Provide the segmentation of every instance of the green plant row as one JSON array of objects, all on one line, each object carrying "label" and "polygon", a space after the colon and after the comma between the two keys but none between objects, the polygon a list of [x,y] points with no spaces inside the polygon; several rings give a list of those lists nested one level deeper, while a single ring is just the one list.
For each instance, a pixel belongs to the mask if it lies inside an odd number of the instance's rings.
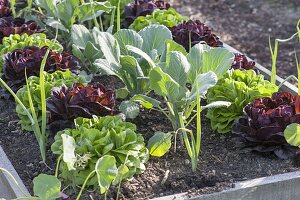
[{"label": "green plant row", "polygon": [[[14,69],[15,63],[10,53],[16,50],[23,51],[27,46],[49,47],[43,56],[39,72],[32,77],[30,62],[21,65],[26,72],[19,77],[25,77],[26,84],[15,93],[1,77],[1,83],[16,101],[17,105],[16,109],[22,129],[34,133],[40,147],[42,161],[46,162],[46,147],[50,131],[50,122],[71,122],[71,127],[60,129],[55,135],[51,150],[58,158],[54,176],[42,174],[34,179],[34,194],[41,199],[58,199],[61,191],[61,180],[75,189],[81,187],[76,199],[80,199],[83,191],[87,187],[97,189],[106,197],[108,189],[113,185],[119,188],[122,181],[132,179],[135,175],[145,171],[149,155],[160,157],[168,152],[173,144],[175,151],[177,136],[181,139],[191,160],[192,172],[196,172],[201,151],[202,128],[201,123],[201,112],[207,108],[212,128],[220,133],[230,132],[234,122],[244,115],[243,108],[256,99],[270,97],[281,87],[275,85],[278,43],[290,40],[295,36],[300,36],[300,19],[297,25],[297,34],[286,40],[276,40],[274,50],[270,46],[272,57],[272,76],[270,82],[252,70],[235,70],[230,68],[235,61],[235,55],[227,49],[208,46],[205,42],[193,43],[195,39],[193,34],[202,24],[196,23],[188,33],[189,42],[188,49],[173,40],[173,33],[170,29],[188,20],[165,2],[161,5],[150,2],[140,2],[136,5],[137,1],[125,6],[130,1],[87,1],[73,0],[51,1],[39,0],[34,3],[29,1],[26,8],[17,13],[14,8],[15,2],[10,3],[15,17],[21,15],[27,18],[32,17],[44,28],[52,28],[47,33],[51,36],[56,29],[55,40],[49,40],[44,33],[13,35],[4,38],[0,47],[0,54],[5,58],[8,54],[11,60],[3,59],[0,67],[6,63],[6,68],[1,76],[5,78],[9,77],[8,66]],[[166,133],[156,131],[146,144],[143,135],[137,132],[137,127],[121,117],[134,118],[139,115],[141,106],[147,109],[156,109],[164,115],[172,125],[172,130]],[[115,91],[97,83],[91,84],[85,73],[89,73],[89,77],[106,75],[118,77],[124,84],[124,88],[117,88]],[[52,57],[51,51],[62,53],[62,43],[67,50],[71,50],[77,58],[69,61],[69,54],[64,54],[66,60],[54,62],[55,70],[46,72]],[[283,135],[292,146],[299,146],[298,124],[289,125]],[[76,67],[80,60],[84,70],[80,74],[65,68],[66,63]],[[125,22],[132,20],[129,29],[121,29],[121,21]],[[161,100],[154,99],[151,93],[152,90]],[[116,97],[121,101],[119,108],[116,108]],[[203,37],[208,37],[210,30],[206,29]],[[139,9],[143,10],[146,14],[138,14]],[[203,99],[207,101],[206,105],[201,104]],[[29,199],[37,197],[25,196]]]}]

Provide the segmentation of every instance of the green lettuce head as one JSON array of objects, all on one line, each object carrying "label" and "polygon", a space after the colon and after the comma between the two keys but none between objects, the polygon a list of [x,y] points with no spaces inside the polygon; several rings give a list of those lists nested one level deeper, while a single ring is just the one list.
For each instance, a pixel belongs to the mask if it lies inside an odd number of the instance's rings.
[{"label": "green lettuce head", "polygon": [[135,19],[133,23],[131,24],[129,28],[135,30],[135,31],[139,31],[144,28],[152,24],[158,24],[163,25],[170,28],[184,21],[186,21],[190,18],[181,15],[175,10],[172,8],[171,8],[167,10],[160,10],[158,9],[154,11],[151,15],[143,16],[141,16]]},{"label": "green lettuce head", "polygon": [[262,97],[270,97],[273,93],[278,91],[278,87],[275,85],[264,79],[264,75],[258,75],[252,70],[230,70],[218,81],[217,85],[212,88],[208,91],[207,100],[208,103],[219,101],[227,101],[233,103],[228,107],[223,107],[213,108],[208,110],[207,116],[210,120],[212,129],[220,133],[226,133],[230,131],[234,120],[242,116],[243,114],[243,108],[249,103],[255,99]]},{"label": "green lettuce head", "polygon": [[[136,126],[131,123],[122,121],[121,116],[111,116],[101,117],[93,116],[93,119],[83,118],[79,118],[75,119],[75,129],[66,129],[57,133],[55,140],[51,147],[52,152],[58,156],[63,155],[64,148],[63,145],[63,136],[66,135],[71,136],[74,140],[75,151],[74,151],[76,159],[72,161],[72,165],[70,168],[70,163],[62,161],[59,167],[61,174],[61,176],[65,181],[74,185],[82,185],[86,178],[95,168],[96,163],[98,159],[106,155],[114,156],[116,160],[116,166],[120,169],[121,167],[126,169],[121,178],[114,180],[113,184],[117,184],[122,180],[131,178],[136,174],[141,173],[146,169],[144,164],[149,158],[148,150],[145,146],[143,135],[136,133]],[[97,187],[97,177],[95,174],[88,180],[87,185]]]}]

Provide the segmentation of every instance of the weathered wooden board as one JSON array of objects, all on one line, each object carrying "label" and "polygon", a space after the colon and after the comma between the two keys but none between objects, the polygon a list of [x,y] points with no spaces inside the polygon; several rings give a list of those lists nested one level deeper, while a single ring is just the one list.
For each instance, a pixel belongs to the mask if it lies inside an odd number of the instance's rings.
[{"label": "weathered wooden board", "polygon": [[[222,192],[198,196],[190,198],[192,200],[300,200],[300,171],[283,174],[260,178],[249,180],[250,181],[239,182],[235,184],[235,188],[227,190]],[[155,200],[185,200],[189,199],[189,198],[185,192],[181,194],[173,195],[152,199]]]},{"label": "weathered wooden board", "polygon": [[[12,199],[20,197],[24,197],[24,195],[17,187],[12,179],[7,173],[0,171],[0,199],[2,198],[9,199],[7,200]],[[25,193],[25,194],[29,195],[29,193],[19,176],[15,170],[13,166],[7,157],[1,146],[0,147],[0,167],[5,169],[10,172],[18,183],[20,187]]]}]

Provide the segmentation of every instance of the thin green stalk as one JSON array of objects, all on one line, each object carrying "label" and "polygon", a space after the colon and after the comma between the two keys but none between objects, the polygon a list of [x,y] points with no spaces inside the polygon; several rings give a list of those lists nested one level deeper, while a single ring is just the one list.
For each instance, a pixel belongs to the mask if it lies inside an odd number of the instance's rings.
[{"label": "thin green stalk", "polygon": [[102,19],[100,15],[99,20],[100,26],[99,24],[100,27],[100,29],[103,33],[104,31],[104,29]]},{"label": "thin green stalk", "polygon": [[93,0],[90,0],[90,2],[91,8],[90,8],[92,12],[93,16],[93,20],[96,27],[99,28],[100,28],[100,27],[96,18],[95,11],[94,13],[94,8],[92,4],[93,4]]},{"label": "thin green stalk", "polygon": [[273,50],[270,37],[269,38],[269,47],[271,55],[272,62],[271,77],[271,83],[276,84],[276,65],[278,50],[278,40],[275,40],[274,49],[275,50]]},{"label": "thin green stalk", "polygon": [[201,145],[202,130],[201,129],[201,113],[202,109],[201,106],[201,98],[200,98],[198,80],[196,83],[196,92],[197,90],[196,96],[197,108],[196,129],[196,159],[196,163],[198,158],[198,157],[200,153]]},{"label": "thin green stalk", "polygon": [[107,190],[104,194],[104,200],[107,200]]},{"label": "thin green stalk", "polygon": [[32,5],[33,1],[31,0],[27,0],[27,4],[29,5],[27,7],[30,11],[32,9]]},{"label": "thin green stalk", "polygon": [[89,174],[85,180],[77,197],[76,200],[80,200],[80,198],[85,187],[88,181],[95,172],[96,174],[96,170],[94,170],[90,173]]},{"label": "thin green stalk", "polygon": [[190,30],[189,32],[189,52],[191,50],[192,46],[191,32]]},{"label": "thin green stalk", "polygon": [[170,49],[170,45],[171,44],[167,43],[166,48],[166,65],[169,66],[170,62],[170,57],[169,53]]},{"label": "thin green stalk", "polygon": [[282,81],[278,87],[279,88],[281,88],[285,82],[287,82],[292,79],[296,80],[298,83],[298,78],[293,75],[288,76],[283,82]]},{"label": "thin green stalk", "polygon": [[57,160],[57,162],[55,172],[55,177],[58,177],[59,166],[62,158],[63,156],[63,154],[61,154]]},{"label": "thin green stalk", "polygon": [[187,133],[185,132],[189,131],[191,131],[186,129],[184,124],[183,117],[180,113],[179,115],[180,123],[181,128],[180,128],[175,132],[182,131],[182,134],[183,138],[188,154],[191,158],[193,157],[193,153],[192,148],[190,144],[189,140],[187,136]]},{"label": "thin green stalk", "polygon": [[[300,68],[297,56],[296,51],[295,54],[295,58],[297,70],[298,76],[298,95],[300,95]],[[300,23],[300,20],[299,21]]]},{"label": "thin green stalk", "polygon": [[[172,120],[168,114],[160,107],[158,107],[160,112],[161,112],[167,117],[169,121],[173,121]],[[156,109],[151,108],[154,110]]]},{"label": "thin green stalk", "polygon": [[17,16],[15,8],[16,0],[11,0],[10,4],[10,8],[12,12],[14,18],[18,17]]},{"label": "thin green stalk", "polygon": [[26,198],[30,198],[32,196],[27,195],[23,189],[21,188],[19,184],[14,177],[9,171],[5,169],[0,167],[0,171],[2,171],[8,174],[9,176],[13,181],[19,190]]},{"label": "thin green stalk", "polygon": [[191,117],[188,122],[185,123],[186,128],[188,126],[189,126],[190,123],[194,120],[197,115],[197,113]]},{"label": "thin green stalk", "polygon": [[47,138],[46,132],[47,116],[46,106],[46,102],[45,85],[44,70],[46,63],[50,51],[49,47],[41,63],[39,78],[39,82],[41,90],[40,89],[41,101],[42,119],[41,131],[42,137],[44,137],[45,142]]},{"label": "thin green stalk", "polygon": [[188,119],[192,113],[196,105],[196,102],[194,101],[190,103],[189,104],[189,108],[186,110],[184,115],[186,119]]},{"label": "thin green stalk", "polygon": [[[119,195],[122,181],[120,181],[120,184],[119,182],[117,191],[116,200],[120,199],[119,198]],[[123,178],[119,179],[122,180],[122,179]],[[123,177],[123,176],[122,175],[122,177]]]},{"label": "thin green stalk", "polygon": [[30,109],[32,116],[33,119],[35,123],[34,124],[34,133],[39,145],[41,156],[43,161],[45,162],[46,158],[46,145],[45,136],[44,138],[42,134],[38,123],[38,119],[37,118],[35,109],[33,103],[32,97],[31,95],[29,86],[28,81],[26,67],[25,70],[25,77],[26,83],[27,93]]},{"label": "thin green stalk", "polygon": [[113,26],[114,26],[115,15],[116,9],[117,8],[113,8],[110,21],[110,27]]},{"label": "thin green stalk", "polygon": [[281,43],[287,42],[291,40],[300,33],[298,32],[296,33],[294,33],[290,38],[284,39],[275,39],[274,48],[274,50],[273,50],[270,37],[269,38],[269,49],[271,54],[272,64],[271,79],[271,83],[276,84],[276,64],[278,52],[279,41]]},{"label": "thin green stalk", "polygon": [[300,18],[297,23],[297,26],[296,26],[298,34],[299,41],[300,43]]},{"label": "thin green stalk", "polygon": [[118,0],[117,11],[117,30],[118,32],[121,28],[121,24],[120,21],[121,21],[120,6],[120,0]]}]

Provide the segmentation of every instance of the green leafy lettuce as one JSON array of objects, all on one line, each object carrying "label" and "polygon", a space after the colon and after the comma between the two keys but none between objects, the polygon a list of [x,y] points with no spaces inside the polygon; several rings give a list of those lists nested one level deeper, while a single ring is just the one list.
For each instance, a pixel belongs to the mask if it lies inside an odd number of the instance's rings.
[{"label": "green leafy lettuce", "polygon": [[12,51],[16,49],[23,49],[24,47],[31,46],[39,46],[37,47],[51,46],[52,44],[52,50],[59,52],[63,52],[63,47],[59,43],[59,42],[53,39],[54,40],[47,39],[46,35],[43,33],[38,33],[31,35],[25,33],[21,35],[17,34],[10,35],[9,37],[4,37],[0,46],[0,55],[2,55]]},{"label": "green leafy lettuce", "polygon": [[227,101],[232,103],[228,108],[222,107],[209,109],[207,115],[211,122],[211,126],[213,130],[216,130],[220,133],[225,133],[229,132],[234,121],[236,119],[243,115],[243,108],[249,103],[255,99],[262,97],[270,97],[273,93],[278,91],[278,87],[275,85],[264,79],[263,75],[258,75],[252,70],[243,70],[245,71],[237,70],[230,70],[218,81],[217,85],[210,89],[207,96],[207,102],[210,103],[216,101]]},{"label": "green leafy lettuce", "polygon": [[[114,157],[116,161],[116,166],[121,176],[114,179],[113,184],[116,184],[123,180],[132,178],[134,174],[142,173],[145,169],[144,163],[148,160],[149,154],[144,142],[142,135],[136,133],[136,126],[131,123],[122,121],[119,116],[113,116],[99,117],[93,116],[94,119],[80,118],[75,119],[75,129],[66,129],[57,133],[55,140],[51,147],[52,152],[59,156],[63,154],[64,158],[59,167],[61,174],[61,176],[65,181],[74,185],[82,185],[87,176],[94,170],[98,159],[104,156],[109,155]],[[64,143],[66,135],[73,137],[72,146],[76,148],[71,152],[64,147],[67,142]],[[98,184],[96,175],[94,174],[87,182],[87,186],[97,186]],[[64,154],[64,152],[68,152],[68,154]]]},{"label": "green leafy lettuce", "polygon": [[[66,86],[70,86],[75,82],[79,82],[83,83],[86,81],[80,76],[78,76],[73,74],[69,71],[61,72],[63,71],[56,71],[56,72],[49,74],[51,73],[44,72],[45,83],[44,88],[45,86],[45,92],[46,98],[50,97],[51,88],[60,86],[64,83]],[[42,118],[41,95],[41,93],[39,81],[39,77],[33,76],[32,76],[28,78],[28,83],[33,102],[33,105],[35,109],[38,121],[41,123]],[[31,122],[26,113],[21,107],[19,104],[17,104],[16,111],[20,119],[20,123],[23,130],[32,131],[32,126]],[[16,94],[23,104],[28,108],[30,107],[28,96],[28,93],[26,85],[19,89]]]},{"label": "green leafy lettuce", "polygon": [[175,9],[171,8],[167,10],[155,10],[151,15],[141,16],[135,19],[133,23],[131,24],[129,28],[138,31],[152,24],[159,24],[164,25],[170,28],[184,21],[186,21],[190,18],[180,15]]}]

